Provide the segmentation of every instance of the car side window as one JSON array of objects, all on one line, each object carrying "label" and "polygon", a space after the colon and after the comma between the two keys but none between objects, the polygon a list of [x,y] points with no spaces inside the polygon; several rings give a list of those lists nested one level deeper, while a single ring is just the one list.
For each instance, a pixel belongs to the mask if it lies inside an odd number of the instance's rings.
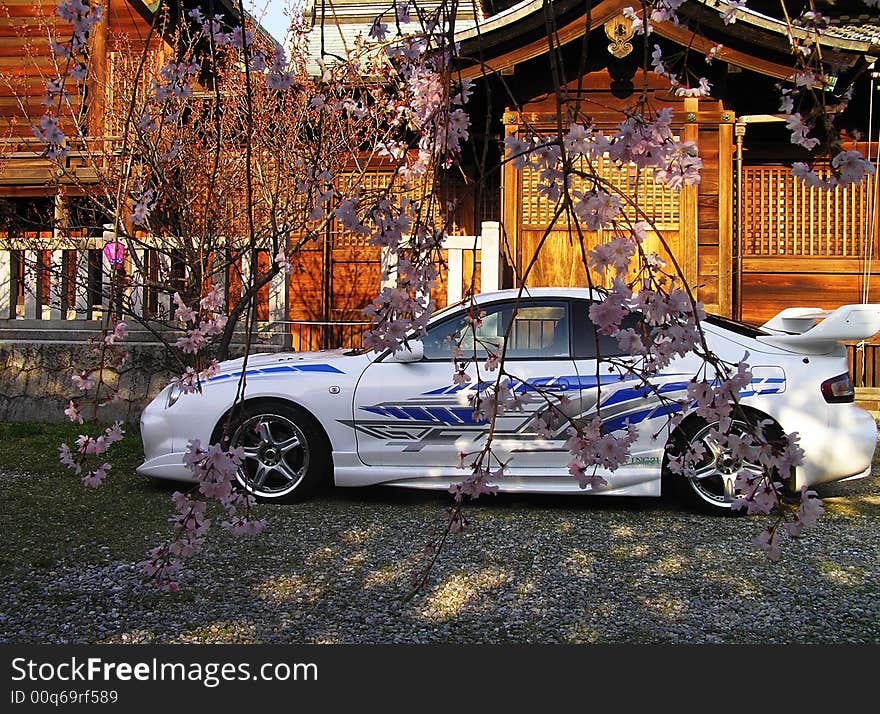
[{"label": "car side window", "polygon": [[567,301],[523,301],[516,310],[516,303],[512,301],[476,307],[477,312],[468,320],[468,313],[464,311],[429,328],[423,338],[425,358],[431,360],[451,360],[453,344],[459,344],[465,359],[476,355],[477,359],[485,359],[490,351],[496,354],[500,353],[508,327],[506,357],[510,359],[537,358],[565,358],[570,356],[570,333],[569,306]]},{"label": "car side window", "polygon": [[[621,348],[616,337],[611,336],[597,332],[596,327],[589,316],[589,308],[592,303],[584,301],[576,301],[573,306],[573,318],[574,322],[573,339],[573,350],[575,359],[592,359],[622,356],[626,354]],[[642,329],[643,317],[637,313],[631,313],[624,317],[621,323],[621,329],[634,329],[638,332]]]}]

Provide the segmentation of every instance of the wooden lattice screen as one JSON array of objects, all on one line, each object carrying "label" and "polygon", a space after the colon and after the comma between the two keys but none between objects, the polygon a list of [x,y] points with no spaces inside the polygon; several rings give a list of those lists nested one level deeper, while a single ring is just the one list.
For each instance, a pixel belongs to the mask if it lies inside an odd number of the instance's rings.
[{"label": "wooden lattice screen", "polygon": [[[371,170],[361,173],[343,173],[338,180],[343,195],[347,194],[355,184],[366,198],[375,197],[390,187],[394,179],[395,186],[399,186],[400,179],[395,179],[394,172],[387,170]],[[331,242],[333,249],[348,248],[362,248],[369,247],[369,237],[357,235],[342,228],[336,220],[330,225]],[[433,178],[428,173],[423,179],[411,182],[411,188],[403,194],[415,200],[423,197],[425,188]]]},{"label": "wooden lattice screen", "polygon": [[864,254],[866,229],[871,204],[870,181],[864,181],[858,186],[839,187],[832,190],[808,187],[793,178],[788,167],[744,167],[743,174],[743,257],[800,256],[859,257]]},{"label": "wooden lattice screen", "polygon": [[[642,220],[646,216],[660,230],[678,230],[680,225],[680,194],[654,181],[652,169],[638,171],[635,165],[620,167],[609,159],[604,158],[594,164],[594,168],[603,182],[607,182],[612,193],[616,191],[632,200],[634,205],[624,202],[624,213],[630,221]],[[542,229],[549,225],[557,207],[537,191],[540,173],[526,169],[522,173],[522,207],[521,222],[525,229]],[[572,190],[584,192],[592,187],[592,183],[576,175],[573,180]],[[636,204],[645,214],[636,211]]]}]

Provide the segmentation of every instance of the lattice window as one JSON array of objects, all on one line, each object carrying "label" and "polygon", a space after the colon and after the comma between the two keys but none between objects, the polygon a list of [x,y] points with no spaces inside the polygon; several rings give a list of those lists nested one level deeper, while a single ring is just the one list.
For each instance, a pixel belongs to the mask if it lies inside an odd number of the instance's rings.
[{"label": "lattice window", "polygon": [[[870,214],[871,198],[870,181],[864,181],[858,186],[838,187],[832,190],[806,187],[803,183],[794,179],[787,167],[744,167],[743,172],[743,255],[749,257],[800,256],[860,257],[864,254],[867,218]],[[830,170],[826,168],[817,170],[821,176],[829,176]]]},{"label": "lattice window", "polygon": [[[654,181],[652,169],[638,170],[635,165],[620,167],[608,158],[603,158],[593,164],[601,181],[608,185],[608,189],[612,194],[618,192],[636,204],[624,203],[624,214],[630,221],[643,220],[645,216],[661,230],[678,230],[680,225],[680,193]],[[527,228],[542,229],[548,226],[558,206],[539,193],[540,173],[526,169],[522,173],[522,225]],[[593,183],[575,175],[572,182],[572,191],[587,191]]]},{"label": "lattice window", "polygon": [[[367,171],[363,173],[345,173],[340,175],[337,182],[344,196],[355,185],[361,190],[361,194],[365,200],[371,200],[389,187],[394,176],[394,172],[390,171]],[[357,235],[343,229],[335,220],[330,228],[331,244],[334,249],[343,248],[359,248],[369,246],[369,237]],[[426,186],[430,186],[432,179],[430,173],[418,181],[412,182],[410,190],[403,194],[415,200],[423,198]],[[400,179],[395,179],[395,187],[399,186]]]}]

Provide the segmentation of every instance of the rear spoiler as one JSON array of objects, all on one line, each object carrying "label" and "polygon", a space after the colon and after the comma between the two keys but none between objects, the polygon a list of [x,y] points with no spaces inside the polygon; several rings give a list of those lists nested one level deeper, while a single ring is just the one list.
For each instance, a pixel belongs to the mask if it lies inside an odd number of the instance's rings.
[{"label": "rear spoiler", "polygon": [[771,333],[767,335],[759,335],[756,339],[762,342],[793,351],[808,354],[824,354],[832,351],[839,342],[849,342],[867,339],[880,332],[880,304],[856,304],[843,306],[834,310],[824,310],[819,308],[799,307],[785,309],[763,325],[762,329]]}]

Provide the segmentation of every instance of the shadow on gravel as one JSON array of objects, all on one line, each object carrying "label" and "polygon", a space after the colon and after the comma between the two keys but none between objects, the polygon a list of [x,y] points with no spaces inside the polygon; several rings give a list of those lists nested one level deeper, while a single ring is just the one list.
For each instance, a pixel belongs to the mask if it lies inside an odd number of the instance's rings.
[{"label": "shadow on gravel", "polygon": [[[90,493],[71,503],[78,491],[34,485],[35,495],[19,483],[13,493],[22,502],[35,498],[34,515],[6,537],[8,577],[0,590],[0,642],[23,642],[873,642],[880,641],[878,600],[880,496],[876,478],[822,488],[830,514],[807,539],[787,545],[784,559],[774,564],[755,552],[750,543],[764,522],[756,518],[723,518],[691,513],[673,499],[499,494],[468,506],[469,529],[446,544],[422,592],[406,603],[412,576],[424,562],[424,547],[452,500],[448,493],[381,487],[327,490],[305,504],[259,505],[256,514],[269,522],[265,535],[241,538],[214,528],[202,554],[191,559],[182,575],[183,593],[171,595],[143,589],[133,561],[167,535],[168,495],[179,486],[153,484],[139,477],[116,481],[106,493]],[[39,566],[22,563],[15,550],[42,547]],[[125,536],[113,541],[111,527]]]}]

